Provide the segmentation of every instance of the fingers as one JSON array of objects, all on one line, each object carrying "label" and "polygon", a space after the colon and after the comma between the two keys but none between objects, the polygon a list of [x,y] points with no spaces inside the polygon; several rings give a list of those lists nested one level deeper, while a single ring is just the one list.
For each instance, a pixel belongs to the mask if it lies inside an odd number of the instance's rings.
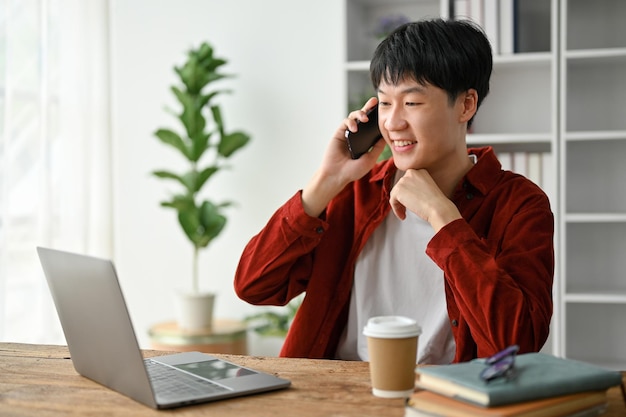
[{"label": "fingers", "polygon": [[352,132],[356,132],[358,129],[358,122],[364,123],[368,121],[367,112],[373,108],[377,103],[378,101],[376,97],[371,97],[365,104],[362,109],[358,110],[352,111],[344,121],[346,128]]},{"label": "fingers", "polygon": [[441,190],[427,171],[422,169],[420,170],[409,169],[404,173],[403,177],[399,179],[392,189],[390,195],[390,204],[394,213],[399,219],[404,220],[406,217],[407,209],[430,224],[437,233],[442,227],[451,222],[462,217],[456,206]]},{"label": "fingers", "polygon": [[371,97],[365,104],[362,109],[362,110],[366,112],[373,108],[378,102],[378,101],[377,97]]},{"label": "fingers", "polygon": [[390,200],[391,207],[393,212],[398,219],[403,220],[406,218],[406,207],[396,199],[392,197]]},{"label": "fingers", "polygon": [[402,193],[400,189],[402,186],[400,182],[402,179],[401,177],[400,180],[395,184],[391,190],[389,202],[390,202],[391,208],[394,214],[398,219],[403,220],[406,218],[406,207],[400,200]]}]

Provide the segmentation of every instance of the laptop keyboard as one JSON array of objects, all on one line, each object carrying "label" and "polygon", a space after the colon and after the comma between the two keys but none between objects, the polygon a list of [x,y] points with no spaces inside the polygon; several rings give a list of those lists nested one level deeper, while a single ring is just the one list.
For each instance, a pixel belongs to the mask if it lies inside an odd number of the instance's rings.
[{"label": "laptop keyboard", "polygon": [[164,400],[175,398],[194,396],[204,396],[214,393],[227,392],[231,390],[219,385],[157,362],[146,359],[145,362],[147,371],[152,382],[153,388],[157,396]]}]

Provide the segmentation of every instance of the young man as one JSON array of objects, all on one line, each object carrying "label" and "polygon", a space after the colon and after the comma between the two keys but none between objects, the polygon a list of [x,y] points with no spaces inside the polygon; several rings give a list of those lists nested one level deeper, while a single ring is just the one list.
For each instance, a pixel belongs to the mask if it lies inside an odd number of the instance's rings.
[{"label": "young man", "polygon": [[[436,20],[404,24],[378,46],[371,64],[371,77],[378,97],[370,99],[362,109],[351,113],[336,130],[319,168],[306,187],[285,203],[245,248],[235,278],[235,290],[244,301],[259,305],[284,305],[301,293],[306,293],[281,352],[282,356],[368,360],[367,347],[362,330],[369,316],[400,315],[414,318],[421,326],[417,363],[451,363],[491,355],[512,344],[519,344],[521,352],[538,351],[547,339],[552,311],[553,249],[554,220],[547,197],[534,183],[509,171],[503,171],[491,147],[467,150],[466,133],[480,104],[488,93],[492,62],[491,48],[483,32],[469,22]],[[358,131],[357,121],[367,122],[366,112],[379,102],[379,127],[384,139],[358,160],[351,160],[344,138],[344,130]],[[387,143],[393,158],[381,163],[375,162]]]}]

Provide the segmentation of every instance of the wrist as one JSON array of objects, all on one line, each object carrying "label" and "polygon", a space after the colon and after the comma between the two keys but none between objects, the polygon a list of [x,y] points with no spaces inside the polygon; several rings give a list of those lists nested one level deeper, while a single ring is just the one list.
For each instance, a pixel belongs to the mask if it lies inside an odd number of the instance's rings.
[{"label": "wrist", "polygon": [[429,222],[433,228],[436,233],[440,231],[443,227],[450,223],[454,221],[462,218],[462,217],[456,206],[450,200],[448,205],[447,203],[446,206],[440,209],[435,211],[433,216],[429,217]]},{"label": "wrist", "polygon": [[309,215],[313,217],[318,217],[325,209],[328,204],[346,185],[342,184],[334,178],[329,176],[326,176],[317,171],[303,190],[301,195],[304,211]]}]

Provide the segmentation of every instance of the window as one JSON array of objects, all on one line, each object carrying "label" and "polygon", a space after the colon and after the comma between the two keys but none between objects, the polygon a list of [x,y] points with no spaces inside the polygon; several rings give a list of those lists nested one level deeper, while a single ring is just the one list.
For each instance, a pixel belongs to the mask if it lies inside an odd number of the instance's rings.
[{"label": "window", "polygon": [[[108,127],[108,111],[94,115],[89,111],[97,104],[98,108],[108,108],[107,96],[94,95],[91,87],[98,82],[106,89],[107,57],[106,1],[46,0],[0,0],[0,340],[34,343],[65,343],[36,253],[35,246],[50,246],[68,250],[89,251],[89,234],[94,222],[110,226],[110,211],[107,206],[98,210],[98,219],[92,217],[90,185],[95,180],[102,184],[104,190],[110,189],[108,154],[103,155],[105,163],[96,165],[102,170],[96,173],[90,163],[94,149],[102,150],[101,143],[107,148],[110,140],[107,127],[94,134],[90,130],[95,125]],[[94,80],[94,74],[104,74],[105,80]],[[105,13],[93,13],[99,6]],[[99,71],[88,70],[96,64]]]}]

